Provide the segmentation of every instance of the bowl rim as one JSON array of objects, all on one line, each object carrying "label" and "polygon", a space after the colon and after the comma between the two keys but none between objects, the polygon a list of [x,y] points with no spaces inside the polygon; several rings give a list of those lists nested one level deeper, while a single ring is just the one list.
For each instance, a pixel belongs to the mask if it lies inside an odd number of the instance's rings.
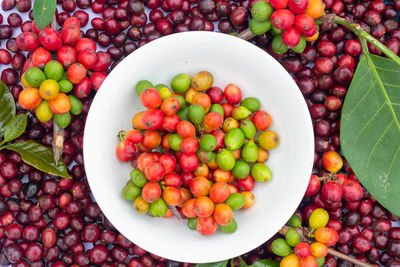
[{"label": "bowl rim", "polygon": [[[302,100],[303,112],[306,111],[306,114],[302,131],[306,131],[306,135],[310,140],[304,140],[308,145],[308,151],[303,151],[303,161],[309,166],[304,166],[304,170],[308,170],[308,174],[311,175],[313,167],[314,153],[314,136],[311,117],[308,110],[306,103],[299,89],[293,79],[280,63],[262,49],[242,39],[226,34],[215,32],[194,31],[190,32],[176,33],[159,38],[137,49],[129,55],[116,66],[106,79],[113,74],[118,73],[118,70],[124,68],[127,63],[136,55],[154,49],[159,49],[160,44],[174,40],[177,42],[183,38],[192,38],[201,36],[205,41],[207,38],[220,39],[223,41],[235,42],[240,43],[241,49],[249,49],[258,50],[258,54],[271,62],[273,68],[279,68],[284,71],[290,85],[296,89],[293,93],[298,95],[296,97]],[[124,235],[127,233],[123,233],[117,228],[118,222],[118,218],[110,216],[111,211],[109,206],[104,204],[108,199],[103,197],[97,192],[93,169],[93,163],[89,160],[85,160],[85,168],[87,179],[93,195],[103,213],[119,232],[129,239],[128,235]],[[259,238],[256,242],[237,253],[233,254],[228,257],[220,258],[215,257],[205,258],[188,259],[184,256],[180,256],[171,258],[163,253],[155,252],[156,255],[173,260],[194,263],[207,263],[221,261],[236,257],[248,252],[269,240],[265,237]],[[83,150],[83,155],[84,159],[88,159],[88,143],[90,128],[94,111],[91,107],[88,113],[84,131]],[[306,190],[308,183],[301,188],[301,194],[298,194],[294,200],[296,203],[300,204]],[[286,222],[293,214],[299,205],[293,205],[292,209],[285,212],[286,216]],[[149,252],[148,247],[139,240],[131,241]],[[104,83],[97,92],[95,96],[106,94]],[[98,105],[96,100],[99,97],[94,97],[91,106]],[[273,228],[273,232],[278,232],[280,228]],[[295,196],[291,196],[292,201]]]}]

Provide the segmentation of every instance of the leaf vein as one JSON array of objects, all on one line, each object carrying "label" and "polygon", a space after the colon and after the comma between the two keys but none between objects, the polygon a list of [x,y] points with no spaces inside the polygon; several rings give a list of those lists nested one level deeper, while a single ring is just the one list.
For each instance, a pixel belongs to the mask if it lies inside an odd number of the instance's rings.
[{"label": "leaf vein", "polygon": [[366,123],[363,127],[358,133],[355,137],[354,140],[355,141],[357,140],[360,135],[368,126],[373,120],[381,110],[382,110],[386,103],[383,103],[380,107],[375,113]]},{"label": "leaf vein", "polygon": [[395,122],[398,129],[399,131],[400,129],[400,123],[399,121],[392,105],[392,103],[389,97],[385,87],[384,88],[383,82],[376,69],[376,67],[371,58],[369,55],[366,55],[367,61],[370,63],[371,69],[378,83],[385,100],[388,104],[392,117]]},{"label": "leaf vein", "polygon": [[400,144],[397,149],[396,153],[393,158],[389,167],[387,175],[389,177],[390,172],[394,163],[396,158],[400,151]]},{"label": "leaf vein", "polygon": [[366,166],[366,173],[368,173],[369,163],[373,154],[373,153],[378,145],[379,143],[385,135],[386,133],[389,129],[394,121],[393,119],[388,125],[376,142],[371,151],[369,154]]},{"label": "leaf vein", "polygon": [[393,72],[397,72],[400,73],[400,71],[392,69],[388,69],[375,66],[375,68],[383,71]]},{"label": "leaf vein", "polygon": [[383,84],[389,86],[394,87],[398,87],[399,89],[400,85],[391,84],[389,83],[383,82]]},{"label": "leaf vein", "polygon": [[369,94],[374,87],[373,87],[376,82],[376,79],[371,85],[370,87],[360,100],[355,104],[357,105],[354,105],[350,112],[347,113],[346,116],[350,116],[353,112],[358,106]]}]

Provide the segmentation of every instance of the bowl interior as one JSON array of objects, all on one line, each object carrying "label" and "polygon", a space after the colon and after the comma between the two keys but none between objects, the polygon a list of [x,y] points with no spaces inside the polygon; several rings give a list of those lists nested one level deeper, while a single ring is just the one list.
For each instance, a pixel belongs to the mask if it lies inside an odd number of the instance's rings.
[{"label": "bowl interior", "polygon": [[[120,63],[109,75],[102,85],[93,102],[87,119],[84,138],[84,155],[86,172],[93,195],[106,216],[121,233],[133,242],[154,254],[177,261],[197,263],[213,262],[227,259],[243,254],[260,245],[275,234],[288,220],[299,204],[306,189],[312,168],[314,149],[313,132],[310,116],[302,95],[293,80],[280,64],[262,50],[243,40],[227,35],[209,32],[189,32],[167,36],[152,42],[135,51]],[[175,219],[154,218],[135,213],[131,202],[121,198],[121,190],[129,178],[130,164],[119,162],[115,155],[115,148],[119,141],[117,135],[120,130],[131,128],[131,118],[135,113],[144,109],[134,89],[137,81],[144,79],[157,83],[168,84],[176,74],[184,72],[192,76],[200,70],[209,70],[214,76],[214,85],[224,88],[228,83],[234,83],[241,87],[244,97],[255,96],[262,102],[262,109],[270,113],[273,119],[271,129],[279,134],[281,142],[277,148],[270,151],[270,157],[266,163],[271,169],[273,177],[268,183],[257,183],[253,192],[256,198],[254,206],[247,210],[234,212],[239,227],[234,234],[226,234],[220,231],[211,236],[205,237],[187,227],[186,222]]]}]

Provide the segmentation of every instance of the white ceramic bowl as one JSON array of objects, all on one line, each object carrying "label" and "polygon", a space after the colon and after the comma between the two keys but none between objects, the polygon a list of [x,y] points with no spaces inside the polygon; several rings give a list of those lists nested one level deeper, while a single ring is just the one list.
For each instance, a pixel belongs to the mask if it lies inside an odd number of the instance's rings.
[{"label": "white ceramic bowl", "polygon": [[[84,141],[84,154],[86,173],[94,196],[104,214],[121,233],[136,244],[152,253],[172,260],[195,263],[215,262],[235,257],[256,248],[275,234],[287,221],[294,212],[304,195],[312,169],[314,150],[314,142],[312,124],[307,107],[302,95],[292,78],[276,60],[259,48],[246,41],[224,34],[209,32],[187,32],[164,37],[147,44],[127,57],[111,72],[102,85],[93,102],[86,123]],[[205,237],[188,228],[185,221],[179,221],[175,219],[155,218],[136,213],[132,206],[132,202],[124,200],[121,195],[121,190],[128,180],[131,168],[130,164],[119,162],[115,155],[115,149],[118,142],[117,134],[121,129],[131,129],[131,118],[135,113],[144,109],[134,89],[137,81],[144,79],[157,83],[168,84],[175,75],[184,72],[192,76],[200,70],[209,70],[214,76],[214,85],[224,88],[228,83],[236,83],[242,90],[244,97],[255,96],[262,102],[262,109],[270,113],[273,119],[271,129],[279,134],[281,142],[277,148],[270,151],[270,157],[266,163],[272,171],[272,179],[266,183],[257,183],[253,192],[256,198],[255,204],[248,210],[234,212],[239,227],[234,234],[226,234],[220,231],[211,236]]]}]

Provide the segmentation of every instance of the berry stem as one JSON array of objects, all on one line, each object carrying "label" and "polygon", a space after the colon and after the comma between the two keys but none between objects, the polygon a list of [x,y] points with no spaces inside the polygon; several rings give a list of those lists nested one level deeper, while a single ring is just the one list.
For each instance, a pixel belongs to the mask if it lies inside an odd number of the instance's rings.
[{"label": "berry stem", "polygon": [[255,34],[251,32],[249,28],[246,29],[240,33],[235,36],[237,37],[245,40],[249,40],[255,37],[256,36]]},{"label": "berry stem", "polygon": [[[392,51],[378,40],[373,37],[358,24],[351,21],[334,15],[335,14],[331,14],[329,15],[325,15],[320,18],[321,20],[326,21],[327,19],[338,24],[340,24],[348,28],[354,32],[359,38],[360,38],[361,44],[363,39],[364,39],[373,45],[377,48],[389,58],[393,60],[396,64],[400,66],[400,57],[399,57]],[[363,50],[364,54],[369,54],[369,53],[368,49],[365,50],[363,46]]]},{"label": "berry stem", "polygon": [[[54,156],[54,160],[57,164],[60,159],[63,153],[63,145],[65,138],[64,129],[57,125],[53,119],[53,139],[52,148]],[[55,15],[54,15],[52,20],[50,24],[50,27],[55,30],[57,30],[57,23]]]},{"label": "berry stem", "polygon": [[124,140],[126,137],[126,132],[122,130],[119,132],[119,135],[120,141]]},{"label": "berry stem", "polygon": [[177,217],[178,220],[182,220],[182,218],[180,214],[176,208],[175,206],[168,205],[168,207],[171,211],[175,217]]},{"label": "berry stem", "polygon": [[54,160],[57,164],[60,159],[63,153],[63,144],[65,139],[64,130],[64,129],[59,126],[54,122],[53,123],[53,140],[52,147],[54,156]]},{"label": "berry stem", "polygon": [[[354,264],[357,266],[362,267],[379,267],[376,265],[370,264],[359,260],[344,254],[333,249],[332,248],[328,248],[328,253],[336,257],[344,260]],[[300,237],[301,241],[310,244],[314,243],[314,241],[306,237],[302,228],[295,228],[285,225],[279,231],[280,234],[285,235],[289,229],[293,229],[297,231],[300,235]]]}]

